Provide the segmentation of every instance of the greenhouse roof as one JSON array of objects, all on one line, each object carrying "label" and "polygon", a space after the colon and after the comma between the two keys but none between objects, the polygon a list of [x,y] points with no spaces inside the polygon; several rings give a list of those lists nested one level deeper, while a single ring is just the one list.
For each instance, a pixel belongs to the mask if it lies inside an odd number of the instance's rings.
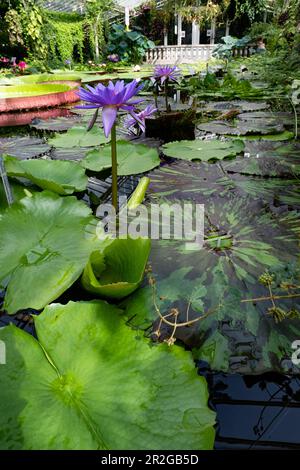
[{"label": "greenhouse roof", "polygon": [[[43,3],[44,7],[47,9],[60,12],[71,12],[84,13],[84,8],[85,0],[44,0]],[[127,6],[131,8],[134,8],[145,1],[143,0],[118,0],[116,3],[116,10],[123,10]]]},{"label": "greenhouse roof", "polygon": [[83,13],[84,9],[84,1],[82,0],[63,0],[65,1],[57,0],[46,0],[43,2],[43,6],[47,9],[60,12],[72,12]]}]

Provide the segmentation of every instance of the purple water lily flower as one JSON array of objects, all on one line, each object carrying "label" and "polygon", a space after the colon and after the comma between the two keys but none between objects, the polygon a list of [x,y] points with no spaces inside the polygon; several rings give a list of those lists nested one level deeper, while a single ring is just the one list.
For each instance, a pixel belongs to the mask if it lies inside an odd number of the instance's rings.
[{"label": "purple water lily flower", "polygon": [[157,65],[154,71],[154,79],[157,81],[161,80],[160,81],[162,85],[163,85],[166,80],[177,82],[181,76],[181,72],[179,68],[176,66],[172,67],[168,66],[161,66]]},{"label": "purple water lily flower", "polygon": [[132,112],[131,116],[127,116],[124,122],[125,128],[129,128],[137,124],[143,133],[144,131],[145,133],[145,119],[152,115],[153,114],[157,111],[157,108],[151,104],[151,105],[146,106],[146,108],[140,112],[136,113]]},{"label": "purple water lily flower", "polygon": [[114,63],[119,62],[120,59],[119,58],[118,54],[109,54],[111,55],[107,55],[109,56],[107,57],[109,61],[114,62]]},{"label": "purple water lily flower", "polygon": [[107,87],[100,83],[94,88],[86,84],[86,88],[79,88],[78,95],[80,99],[87,102],[88,104],[76,107],[83,109],[97,109],[102,108],[102,117],[105,137],[108,137],[112,127],[114,124],[117,117],[117,112],[121,109],[132,113],[136,104],[138,104],[145,100],[141,99],[131,100],[143,87],[143,85],[138,85],[138,80],[134,80],[124,86],[124,81],[117,81],[115,84],[110,81]]}]

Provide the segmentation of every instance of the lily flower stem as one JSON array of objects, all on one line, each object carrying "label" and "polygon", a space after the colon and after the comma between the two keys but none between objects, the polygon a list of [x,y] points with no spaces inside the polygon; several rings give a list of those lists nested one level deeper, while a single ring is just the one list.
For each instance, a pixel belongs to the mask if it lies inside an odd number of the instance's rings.
[{"label": "lily flower stem", "polygon": [[116,211],[117,211],[118,201],[118,191],[117,170],[117,157],[116,136],[116,127],[115,123],[112,127],[111,132],[111,152],[112,174],[112,203]]},{"label": "lily flower stem", "polygon": [[165,100],[166,112],[168,112],[168,81],[166,78],[164,86],[165,91],[164,89],[165,93]]},{"label": "lily flower stem", "polygon": [[155,106],[157,109],[158,111],[158,96],[156,91],[155,90],[154,95]]}]

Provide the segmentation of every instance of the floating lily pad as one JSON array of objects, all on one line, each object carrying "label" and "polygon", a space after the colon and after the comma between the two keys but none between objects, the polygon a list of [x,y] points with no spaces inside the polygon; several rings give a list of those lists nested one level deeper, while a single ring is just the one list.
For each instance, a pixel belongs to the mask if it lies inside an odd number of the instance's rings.
[{"label": "floating lily pad", "polygon": [[283,132],[284,128],[282,124],[277,124],[273,121],[270,123],[266,121],[262,122],[252,121],[236,121],[233,123],[226,123],[223,121],[217,121],[217,120],[202,124],[196,126],[198,130],[219,135],[234,135],[261,134],[270,134]]},{"label": "floating lily pad", "polygon": [[88,291],[105,298],[115,298],[120,299],[130,294],[137,289],[143,278],[145,267],[149,256],[151,244],[150,239],[145,239],[141,238],[135,239],[128,238],[126,239],[117,239],[113,240],[105,247],[103,251],[95,252],[91,255],[90,259],[83,273],[82,280],[83,287]]},{"label": "floating lily pad", "polygon": [[78,147],[74,148],[56,148],[52,150],[51,155],[51,159],[56,160],[79,161],[83,159],[90,150],[90,147]]},{"label": "floating lily pad", "polygon": [[[218,316],[218,320],[222,319],[218,329],[212,328],[211,333],[202,344],[194,349],[195,358],[208,361],[214,369],[228,370],[228,368],[233,372],[238,371],[242,373],[275,370],[299,374],[299,368],[291,363],[291,359],[293,351],[291,346],[296,336],[300,333],[300,323],[298,319],[284,321],[280,323],[275,323],[274,319],[266,313],[272,302],[248,303],[241,303],[247,298],[252,297],[252,292],[242,298],[236,290],[235,297],[233,290],[230,297],[224,306],[222,316]],[[290,299],[276,304],[286,309],[297,307],[297,302]],[[296,273],[295,265],[286,265],[281,268],[285,280],[289,279],[290,269]],[[202,324],[200,329],[209,328],[208,324]],[[298,283],[300,277],[290,280]],[[220,269],[218,276],[224,275]],[[230,314],[230,310],[235,312],[234,316]],[[278,266],[274,266],[274,271],[278,270]],[[267,294],[267,288],[263,293]]]},{"label": "floating lily pad", "polygon": [[96,222],[91,215],[91,211],[84,203],[77,201],[75,197],[69,196],[63,198],[51,192],[44,191],[22,199],[7,209],[0,219],[0,280],[8,284],[4,307],[10,314],[26,308],[40,309],[63,293],[67,288],[71,286],[80,275],[89,258],[90,254],[98,248],[100,242],[96,239],[94,226]]},{"label": "floating lily pad", "polygon": [[[160,161],[157,150],[142,144],[133,144],[129,142],[121,140],[117,142],[117,151],[118,173],[119,176],[139,174],[150,170],[160,165]],[[80,162],[83,167],[93,171],[98,172],[111,168],[111,150],[110,146],[106,146],[88,152],[85,159]]]},{"label": "floating lily pad", "polygon": [[158,200],[165,197],[169,200],[190,200],[199,203],[205,204],[212,198],[218,198],[227,199],[235,197],[246,197],[256,199],[260,199],[273,205],[283,205],[287,204],[293,207],[299,207],[300,203],[300,198],[299,183],[297,179],[289,179],[275,178],[269,179],[252,176],[247,176],[236,173],[226,173],[223,162],[213,166],[207,163],[195,164],[190,162],[180,161],[176,161],[169,165],[164,165],[149,174],[150,184],[148,191],[148,196],[153,200]]},{"label": "floating lily pad", "polygon": [[[278,155],[281,157],[286,157],[295,158],[296,160],[300,158],[300,146],[299,142],[292,141],[294,142],[290,142],[282,144],[281,142],[274,142],[260,143],[260,145],[265,145],[262,149],[262,153],[266,156],[273,156]],[[253,146],[253,141],[246,144],[250,149],[252,144]]]},{"label": "floating lily pad", "polygon": [[245,197],[246,196],[256,199],[260,199],[269,203],[273,206],[288,205],[294,208],[300,208],[300,196],[299,181],[296,179],[268,178],[255,177],[233,173],[225,175],[223,176],[215,182],[215,188],[219,188],[220,192],[220,186],[223,186],[223,190],[221,194],[228,192]]},{"label": "floating lily pad", "polygon": [[294,138],[294,136],[293,132],[288,131],[284,131],[276,134],[265,134],[267,135],[262,134],[258,134],[242,136],[239,136],[239,139],[244,140],[251,141],[251,140],[255,141],[257,140],[268,141],[277,142],[282,141],[286,141],[290,140]]},{"label": "floating lily pad", "polygon": [[267,122],[270,125],[276,124],[280,123],[284,125],[294,125],[294,116],[291,114],[293,113],[283,112],[258,111],[256,112],[246,112],[242,113],[237,116],[238,119],[244,121],[251,121],[257,124],[261,123],[263,124]]},{"label": "floating lily pad", "polygon": [[[232,244],[228,252],[223,251],[229,264],[227,269],[234,273],[237,279],[250,284],[255,282],[257,271],[263,270],[275,265],[280,265],[283,260],[293,259],[297,243],[297,239],[290,232],[286,240],[284,254],[281,250],[281,243],[278,238],[286,232],[286,228],[280,224],[278,220],[274,220],[272,214],[264,210],[261,201],[247,200],[240,197],[227,200],[213,199],[205,204],[205,220],[204,249],[198,251],[201,261],[202,270],[211,269],[214,263],[214,256],[221,252],[210,240],[216,240],[222,244],[221,240],[228,235],[232,238]],[[176,252],[186,255],[186,263],[192,262],[196,255],[193,251],[189,251],[185,241],[163,240],[160,243]],[[241,217],[244,212],[248,217]],[[272,240],[269,239],[272,232]]]},{"label": "floating lily pad", "polygon": [[162,146],[163,153],[167,156],[175,158],[179,158],[185,160],[197,160],[201,161],[220,160],[226,158],[233,157],[244,150],[244,143],[237,140],[224,142],[219,140],[196,140],[192,141],[186,140],[176,142],[171,142]]},{"label": "floating lily pad", "polygon": [[59,117],[51,119],[43,120],[44,119],[37,120],[33,120],[36,121],[29,126],[32,128],[38,130],[53,132],[55,131],[60,132],[66,131],[74,126],[80,119],[76,116],[71,116],[67,117]]},{"label": "floating lily pad", "polygon": [[261,101],[255,102],[239,100],[235,100],[231,101],[224,101],[212,102],[208,102],[205,107],[206,110],[217,111],[224,111],[234,109],[240,109],[244,112],[264,110],[269,108],[271,106],[265,102]]},{"label": "floating lily pad", "polygon": [[[173,309],[179,310],[178,322],[186,320],[188,309],[190,320],[202,316],[207,312],[212,312],[207,318],[190,326],[176,329],[176,337],[195,350],[195,357],[207,360],[214,369],[233,372],[252,373],[260,373],[270,369],[285,370],[282,362],[291,352],[291,342],[296,330],[300,335],[300,320],[294,320],[280,325],[266,312],[271,303],[242,303],[241,300],[267,295],[266,289],[258,281],[259,276],[266,270],[277,268],[284,270],[288,263],[297,263],[298,254],[299,216],[295,210],[291,213],[285,210],[272,213],[266,211],[265,203],[249,198],[238,197],[218,198],[214,196],[208,196],[205,205],[205,236],[203,249],[190,251],[184,240],[162,240],[152,243],[150,261],[157,291],[156,302],[162,314],[166,315]],[[157,330],[158,318],[153,301],[153,294],[151,286],[145,286],[133,293],[126,301],[126,318],[131,319],[133,326],[147,329],[154,320],[154,330]],[[282,305],[286,308],[296,307],[298,299],[285,299]],[[172,328],[165,325],[161,338],[170,337]],[[269,344],[269,333],[274,330],[275,339]],[[166,203],[169,196],[157,200]],[[197,196],[194,192],[194,202],[198,202]]]},{"label": "floating lily pad", "polygon": [[294,156],[289,157],[279,156],[281,155],[268,156],[261,153],[256,157],[240,158],[233,162],[224,162],[223,167],[227,172],[238,173],[246,175],[266,176],[273,177],[286,177],[293,178],[300,174],[300,153],[296,159]]},{"label": "floating lily pad", "polygon": [[108,140],[101,129],[97,127],[93,127],[90,131],[87,131],[86,127],[80,126],[74,126],[65,133],[56,135],[55,137],[48,140],[49,145],[59,148],[68,148],[66,149],[77,147],[92,147],[100,145],[108,142]]},{"label": "floating lily pad", "polygon": [[26,160],[21,161],[14,157],[6,155],[4,158],[5,167],[8,176],[25,178],[43,189],[47,189],[59,194],[64,195],[71,194],[76,191],[84,191],[87,185],[88,179],[83,168],[73,162],[57,161],[40,159]]},{"label": "floating lily pad", "polygon": [[293,144],[287,143],[282,144],[282,141],[276,141],[260,139],[242,139],[245,145],[245,154],[255,157],[259,154],[271,151],[273,153],[277,149],[282,147],[286,147],[291,145]]},{"label": "floating lily pad", "polygon": [[6,345],[7,363],[1,372],[0,409],[0,428],[8,430],[0,436],[0,449],[94,450],[141,449],[185,449],[194,450],[213,448],[215,415],[207,406],[208,392],[205,379],[197,375],[190,353],[176,346],[171,350],[165,345],[151,348],[147,341],[124,324],[117,308],[101,301],[49,305],[35,320],[37,339],[12,325],[0,330],[0,338]]},{"label": "floating lily pad", "polygon": [[45,143],[43,139],[30,137],[9,137],[5,138],[0,138],[0,154],[8,154],[12,156],[17,157],[21,159],[32,158],[42,155],[50,151],[49,145]]},{"label": "floating lily pad", "polygon": [[17,77],[10,79],[11,84],[39,84],[47,82],[52,82],[65,81],[70,82],[72,81],[77,82],[81,82],[81,76],[73,73],[69,73],[51,74],[44,73],[42,74],[37,74],[25,75]]},{"label": "floating lily pad", "polygon": [[[38,191],[40,190],[35,186],[31,184],[30,183],[25,185],[20,183],[16,181],[9,181],[10,188],[14,202],[19,200],[29,195]],[[1,214],[8,206],[7,199],[5,193],[4,188],[2,183],[0,183],[0,208]]]},{"label": "floating lily pad", "polygon": [[218,179],[224,178],[224,171],[217,165],[212,165],[208,163],[201,162],[201,164],[180,160],[176,160],[171,164],[162,166],[154,170],[149,174],[150,182],[148,193],[152,200],[166,197],[169,200],[177,199],[192,200],[197,199],[197,203],[205,203],[207,199],[213,195],[223,197],[227,194],[222,186],[216,183]]},{"label": "floating lily pad", "polygon": [[4,86],[0,86],[0,99],[16,98],[23,97],[39,96],[54,93],[65,92],[71,90],[71,87],[65,84],[19,84],[21,85]]}]

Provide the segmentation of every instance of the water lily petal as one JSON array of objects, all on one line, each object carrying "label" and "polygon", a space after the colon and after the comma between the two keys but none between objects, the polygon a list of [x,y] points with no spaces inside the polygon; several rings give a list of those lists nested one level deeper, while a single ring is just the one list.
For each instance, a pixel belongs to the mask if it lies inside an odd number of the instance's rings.
[{"label": "water lily petal", "polygon": [[102,118],[104,130],[104,133],[107,138],[110,133],[111,129],[116,119],[117,115],[117,108],[113,106],[104,106],[103,109],[102,114]]}]

